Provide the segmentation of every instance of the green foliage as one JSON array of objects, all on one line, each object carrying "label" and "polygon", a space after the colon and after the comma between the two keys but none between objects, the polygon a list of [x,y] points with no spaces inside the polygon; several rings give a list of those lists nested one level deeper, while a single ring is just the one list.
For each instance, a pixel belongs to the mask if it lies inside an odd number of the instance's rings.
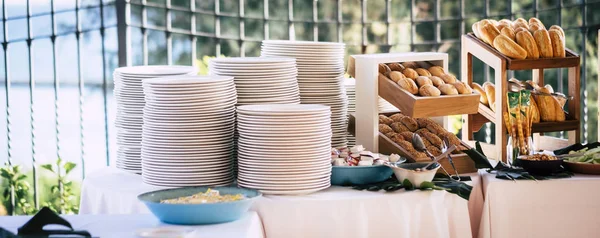
[{"label": "green foliage", "polygon": [[4,188],[2,194],[4,207],[8,208],[7,213],[12,215],[19,214],[32,214],[36,211],[29,201],[30,195],[30,186],[27,180],[27,176],[23,174],[19,165],[13,165],[6,163],[4,167],[0,169],[0,176],[3,180],[2,187]]},{"label": "green foliage", "polygon": [[77,214],[79,209],[77,196],[74,190],[74,186],[73,181],[68,180],[67,177],[72,170],[76,167],[76,164],[72,162],[64,161],[60,158],[53,164],[45,164],[40,166],[55,175],[57,183],[50,186],[50,190],[51,198],[43,204],[53,210],[62,214]]}]

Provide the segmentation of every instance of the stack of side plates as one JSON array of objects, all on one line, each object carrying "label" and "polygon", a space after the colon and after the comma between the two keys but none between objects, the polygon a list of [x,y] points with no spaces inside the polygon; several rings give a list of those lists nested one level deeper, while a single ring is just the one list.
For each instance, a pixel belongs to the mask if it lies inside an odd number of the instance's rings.
[{"label": "stack of side plates", "polygon": [[211,75],[229,76],[233,76],[235,81],[238,99],[238,105],[265,104],[299,104],[300,100],[297,79],[297,72],[295,59],[291,58],[245,57],[240,58],[217,58],[210,61],[209,70]]},{"label": "stack of side plates", "polygon": [[266,40],[262,42],[262,48],[261,55],[275,57],[290,57],[295,58],[298,70],[298,81],[300,92],[301,104],[321,104],[330,106],[332,114],[331,120],[332,132],[332,147],[339,148],[347,146],[347,116],[348,104],[344,86],[344,51],[345,47],[344,43],[324,42],[296,41]]},{"label": "stack of side plates", "polygon": [[115,124],[117,131],[117,156],[116,167],[123,170],[136,173],[141,173],[141,163],[140,158],[142,134],[143,110],[145,102],[142,86],[142,80],[148,78],[153,78],[180,75],[188,75],[197,74],[197,68],[189,66],[136,66],[134,67],[122,67],[115,70],[113,75],[114,79],[114,93],[117,104],[117,114]]},{"label": "stack of side plates", "polygon": [[213,76],[178,76],[165,78],[147,79],[143,82],[146,103],[144,109],[141,157],[142,161],[142,178],[145,183],[153,185],[174,187],[189,186],[213,186],[226,185],[233,182],[233,134],[235,122],[235,116],[236,92],[233,77]]},{"label": "stack of side plates", "polygon": [[238,181],[239,186],[261,190],[264,194],[307,194],[330,187],[331,166],[330,162],[331,152],[331,135],[330,118],[331,114],[329,106],[305,104],[271,104],[269,105],[254,105],[240,106],[237,111],[239,136],[238,145],[238,160],[239,164]]}]

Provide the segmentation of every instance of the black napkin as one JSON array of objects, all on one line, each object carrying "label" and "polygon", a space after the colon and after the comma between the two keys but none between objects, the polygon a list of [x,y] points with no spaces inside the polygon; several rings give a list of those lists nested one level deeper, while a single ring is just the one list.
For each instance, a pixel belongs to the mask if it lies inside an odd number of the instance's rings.
[{"label": "black napkin", "polygon": [[592,142],[594,143],[589,143],[585,145],[580,144],[582,143],[577,143],[566,147],[561,149],[555,150],[554,153],[556,155],[568,154],[571,151],[575,151],[580,150],[584,148],[591,149],[595,148],[600,147],[600,142]]},{"label": "black napkin", "polygon": [[[0,235],[4,235],[1,237],[24,237],[30,238],[35,237],[72,237],[76,236],[87,237],[91,237],[90,233],[86,231],[77,231],[73,229],[70,223],[58,215],[47,207],[43,207],[40,211],[35,214],[28,222],[18,229],[18,236],[14,236],[14,235],[7,232],[4,230],[0,230]],[[42,229],[47,225],[60,225],[70,229],[67,230],[46,230]],[[2,231],[8,233],[6,236]]]},{"label": "black napkin", "polygon": [[[420,190],[428,190],[432,189],[439,190],[444,190],[450,193],[455,194],[467,200],[468,200],[472,189],[472,186],[466,184],[465,181],[471,181],[471,176],[460,176],[461,181],[457,181],[449,178],[447,175],[441,174],[436,174],[436,175],[431,183],[429,183],[429,186],[420,188]],[[404,189],[409,191],[415,189],[413,185],[406,179],[402,184],[393,176],[385,181],[377,183],[372,184],[362,185],[353,186],[353,189],[359,190],[376,191],[385,190],[383,191],[390,192],[394,191],[405,188]]]}]

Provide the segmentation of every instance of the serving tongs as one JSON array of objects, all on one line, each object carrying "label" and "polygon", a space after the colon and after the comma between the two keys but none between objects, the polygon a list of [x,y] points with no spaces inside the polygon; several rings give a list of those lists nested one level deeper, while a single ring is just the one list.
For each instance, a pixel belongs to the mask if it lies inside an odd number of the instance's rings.
[{"label": "serving tongs", "polygon": [[[415,149],[416,150],[424,153],[431,159],[435,162],[437,162],[436,157],[428,151],[422,139],[419,134],[414,133],[412,139],[412,144]],[[446,148],[443,152],[444,155],[445,153],[447,157],[451,159],[449,160],[452,161],[449,152],[447,146]],[[452,179],[455,180],[447,171],[443,166],[440,166],[446,175]],[[451,162],[451,166],[454,168],[455,172],[457,172],[453,164],[453,162]],[[458,179],[457,181],[460,181],[460,177],[458,176],[457,175]],[[428,164],[425,168],[429,166]]]}]

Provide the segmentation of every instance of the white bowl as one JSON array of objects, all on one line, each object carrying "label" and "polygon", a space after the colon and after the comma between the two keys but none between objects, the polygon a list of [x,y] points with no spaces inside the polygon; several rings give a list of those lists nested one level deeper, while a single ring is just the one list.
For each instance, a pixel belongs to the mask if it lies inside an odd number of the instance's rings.
[{"label": "white bowl", "polygon": [[415,171],[416,168],[421,168],[430,162],[422,162],[420,163],[407,163],[399,164],[395,166],[388,166],[393,170],[396,177],[401,184],[406,178],[412,183],[415,188],[419,188],[423,182],[431,182],[433,179],[438,169],[441,167],[439,163],[436,163],[434,169],[427,170]]}]

